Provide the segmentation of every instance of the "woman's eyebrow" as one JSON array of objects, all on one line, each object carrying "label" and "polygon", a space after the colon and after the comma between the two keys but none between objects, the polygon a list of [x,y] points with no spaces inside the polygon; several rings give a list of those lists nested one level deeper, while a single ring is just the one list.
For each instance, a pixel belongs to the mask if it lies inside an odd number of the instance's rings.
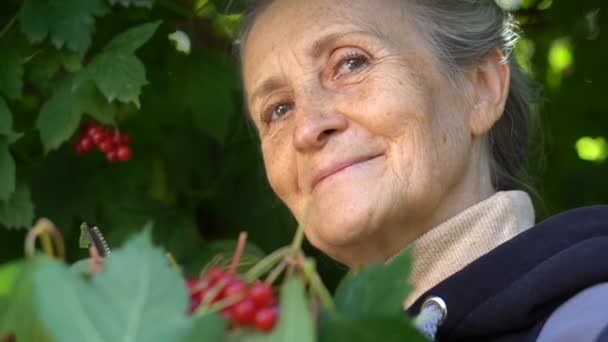
[{"label": "woman's eyebrow", "polygon": [[318,58],[327,47],[346,36],[351,35],[358,35],[369,36],[374,37],[375,35],[367,31],[359,30],[343,30],[331,33],[324,35],[320,38],[313,42],[309,51],[309,56],[314,58]]},{"label": "woman's eyebrow", "polygon": [[260,85],[256,87],[252,94],[249,98],[249,103],[253,103],[255,99],[282,87],[284,84],[282,80],[278,77],[269,77],[260,83]]}]

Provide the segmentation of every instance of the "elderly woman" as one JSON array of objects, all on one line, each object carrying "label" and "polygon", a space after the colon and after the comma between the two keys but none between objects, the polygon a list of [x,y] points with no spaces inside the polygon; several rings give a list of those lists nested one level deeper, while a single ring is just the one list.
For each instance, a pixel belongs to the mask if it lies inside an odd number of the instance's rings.
[{"label": "elderly woman", "polygon": [[413,245],[415,261],[410,281],[415,288],[404,305],[411,314],[417,314],[428,297],[444,309],[445,319],[437,334],[438,341],[608,341],[608,207],[585,208],[565,213],[535,225],[534,211],[528,194],[517,189],[530,137],[530,90],[511,53],[518,37],[512,18],[491,0],[252,0],[241,42],[244,84],[250,116],[258,130],[269,183],[303,227],[310,242],[328,255],[352,268],[388,259]]}]

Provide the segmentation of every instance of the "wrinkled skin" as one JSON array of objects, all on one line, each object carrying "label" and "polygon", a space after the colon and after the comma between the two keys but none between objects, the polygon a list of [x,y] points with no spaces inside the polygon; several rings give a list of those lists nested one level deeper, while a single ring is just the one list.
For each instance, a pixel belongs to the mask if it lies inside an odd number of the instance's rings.
[{"label": "wrinkled skin", "polygon": [[499,62],[502,56],[497,50],[483,63],[467,71],[463,76],[467,86],[456,87],[433,56],[430,46],[412,19],[413,13],[399,0],[278,0],[261,14],[252,28],[243,53],[243,72],[248,104],[252,118],[259,131],[266,170],[271,186],[305,228],[306,235],[312,244],[334,258],[352,267],[388,259],[431,228],[494,193],[491,183],[485,139],[488,132],[502,114],[509,82],[509,67]]}]

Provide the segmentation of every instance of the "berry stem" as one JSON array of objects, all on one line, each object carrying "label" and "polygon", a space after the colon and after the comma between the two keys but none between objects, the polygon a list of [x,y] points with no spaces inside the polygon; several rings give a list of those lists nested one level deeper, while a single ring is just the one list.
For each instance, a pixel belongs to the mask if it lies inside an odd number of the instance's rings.
[{"label": "berry stem", "polygon": [[328,289],[326,288],[321,279],[316,271],[316,265],[314,259],[306,259],[303,263],[302,269],[305,277],[308,281],[310,285],[311,292],[319,297],[319,299],[324,309],[328,311],[331,315],[336,315],[336,309],[331,295]]},{"label": "berry stem", "polygon": [[262,275],[270,271],[275,265],[283,260],[291,251],[291,246],[286,246],[279,249],[268,255],[261,260],[254,266],[250,269],[249,269],[245,275],[245,279],[248,283],[252,283]]},{"label": "berry stem", "polygon": [[296,231],[294,239],[291,245],[291,254],[295,257],[301,250],[304,238],[304,226],[300,225],[299,225]]},{"label": "berry stem", "polygon": [[193,314],[197,316],[200,316],[216,312],[218,312],[239,302],[246,297],[243,295],[236,295],[221,300],[217,302],[212,305],[200,305]]},{"label": "berry stem", "polygon": [[165,255],[170,266],[174,268],[179,268],[179,266],[176,260],[172,254],[168,252]]},{"label": "berry stem", "polygon": [[229,274],[235,274],[236,271],[239,265],[240,260],[244,252],[246,246],[247,238],[247,233],[245,232],[241,232],[238,241],[234,256],[233,257],[232,262],[228,271]]},{"label": "berry stem", "polygon": [[265,281],[265,283],[272,284],[275,282],[280,275],[285,269],[288,263],[287,259],[283,259],[271,272],[268,276]]}]

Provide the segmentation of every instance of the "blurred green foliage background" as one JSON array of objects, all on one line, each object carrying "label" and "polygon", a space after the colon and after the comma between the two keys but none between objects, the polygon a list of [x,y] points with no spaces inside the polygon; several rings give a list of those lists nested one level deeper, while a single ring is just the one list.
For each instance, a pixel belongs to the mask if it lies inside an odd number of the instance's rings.
[{"label": "blurred green foliage background", "polygon": [[[38,217],[48,217],[59,226],[68,244],[71,261],[87,255],[78,249],[79,225],[83,220],[99,226],[112,246],[118,245],[149,221],[155,222],[154,239],[172,252],[188,273],[196,272],[213,254],[230,252],[238,232],[248,230],[255,255],[268,252],[288,243],[295,229],[295,221],[270,190],[265,177],[256,132],[245,121],[238,65],[234,50],[244,0],[4,0],[0,6],[0,262],[22,257],[25,228]],[[517,48],[517,58],[544,88],[538,109],[539,123],[530,165],[538,219],[572,208],[608,202],[608,100],[608,29],[600,0],[522,0],[514,14],[520,19],[525,36]],[[114,100],[98,85],[85,95],[72,94],[72,100],[90,105],[68,115],[51,105],[63,86],[82,76],[114,37],[130,28],[159,20],[163,21],[150,39],[134,53],[104,55],[110,67],[95,77],[106,77],[107,87],[119,95]],[[93,120],[120,128],[133,136],[133,160],[121,163],[110,163],[97,151],[80,157],[73,151],[81,125]],[[124,68],[123,57],[132,64],[140,60],[145,68],[145,86],[135,86],[133,94],[124,93],[124,85],[136,82],[142,75]],[[330,281],[345,269],[319,254],[319,267]],[[189,54],[181,53],[168,36],[179,29],[191,43]],[[46,109],[48,121],[38,119]]]}]

